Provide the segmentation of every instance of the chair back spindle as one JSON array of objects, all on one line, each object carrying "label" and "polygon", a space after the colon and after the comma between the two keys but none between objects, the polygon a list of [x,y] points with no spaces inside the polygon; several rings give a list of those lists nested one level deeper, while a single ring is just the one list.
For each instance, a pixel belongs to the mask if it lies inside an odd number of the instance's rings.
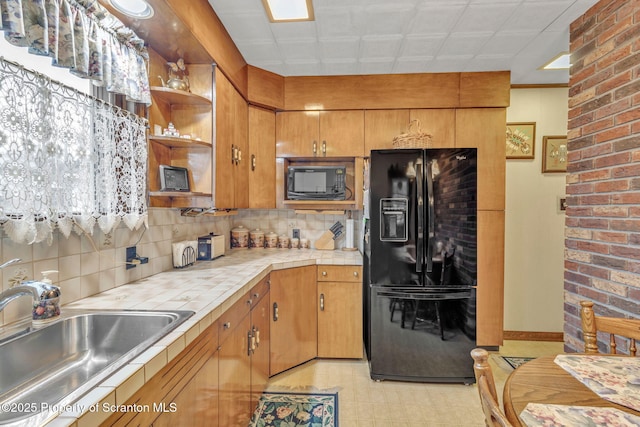
[{"label": "chair back spindle", "polygon": [[609,354],[619,354],[618,349],[618,339],[625,339],[629,342],[628,349],[629,355],[633,356],[637,356],[637,341],[640,340],[640,319],[636,319],[618,318],[602,316],[596,316],[593,309],[594,303],[591,301],[581,301],[581,318],[584,344],[586,353],[594,354],[599,353],[597,342],[597,336],[598,332],[609,333]]}]

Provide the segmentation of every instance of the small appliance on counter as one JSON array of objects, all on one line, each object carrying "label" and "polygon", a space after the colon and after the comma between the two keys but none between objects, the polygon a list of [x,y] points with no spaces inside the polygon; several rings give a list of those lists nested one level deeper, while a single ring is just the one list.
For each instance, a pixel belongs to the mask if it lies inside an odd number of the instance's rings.
[{"label": "small appliance on counter", "polygon": [[197,241],[180,241],[172,244],[172,252],[173,264],[174,268],[183,268],[194,264],[196,260]]},{"label": "small appliance on counter", "polygon": [[216,235],[212,233],[206,236],[198,237],[197,246],[197,260],[212,260],[221,256],[225,254],[225,240],[223,235]]}]

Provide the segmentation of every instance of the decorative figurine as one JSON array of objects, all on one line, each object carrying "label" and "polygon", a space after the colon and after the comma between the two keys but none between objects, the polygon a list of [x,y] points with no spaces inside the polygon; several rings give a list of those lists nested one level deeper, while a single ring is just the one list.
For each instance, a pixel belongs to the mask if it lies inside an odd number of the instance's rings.
[{"label": "decorative figurine", "polygon": [[190,87],[186,67],[182,58],[181,58],[176,62],[167,62],[169,69],[169,77],[166,83],[160,75],[159,77],[162,83],[163,87],[190,92]]}]

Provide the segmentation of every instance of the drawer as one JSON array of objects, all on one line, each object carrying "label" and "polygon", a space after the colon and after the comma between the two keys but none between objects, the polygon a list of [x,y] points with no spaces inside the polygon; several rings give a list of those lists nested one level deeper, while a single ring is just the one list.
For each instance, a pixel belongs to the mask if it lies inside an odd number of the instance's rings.
[{"label": "drawer", "polygon": [[317,280],[320,281],[343,282],[362,282],[362,266],[356,265],[317,265]]},{"label": "drawer", "polygon": [[252,307],[256,305],[264,296],[268,294],[269,290],[270,282],[270,276],[268,275],[264,278],[250,290],[249,295],[250,300],[251,298],[252,304],[251,302]]},{"label": "drawer", "polygon": [[219,340],[220,346],[224,342],[234,329],[235,327],[239,325],[243,318],[249,314],[251,306],[249,293],[247,293],[235,303],[218,319]]}]

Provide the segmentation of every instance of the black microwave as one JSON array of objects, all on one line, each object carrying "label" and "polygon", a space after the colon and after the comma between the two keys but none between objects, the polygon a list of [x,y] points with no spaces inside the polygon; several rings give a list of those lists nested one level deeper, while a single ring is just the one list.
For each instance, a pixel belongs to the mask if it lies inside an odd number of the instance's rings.
[{"label": "black microwave", "polygon": [[346,186],[345,182],[346,178],[346,166],[289,166],[287,180],[287,198],[290,200],[345,200]]}]

